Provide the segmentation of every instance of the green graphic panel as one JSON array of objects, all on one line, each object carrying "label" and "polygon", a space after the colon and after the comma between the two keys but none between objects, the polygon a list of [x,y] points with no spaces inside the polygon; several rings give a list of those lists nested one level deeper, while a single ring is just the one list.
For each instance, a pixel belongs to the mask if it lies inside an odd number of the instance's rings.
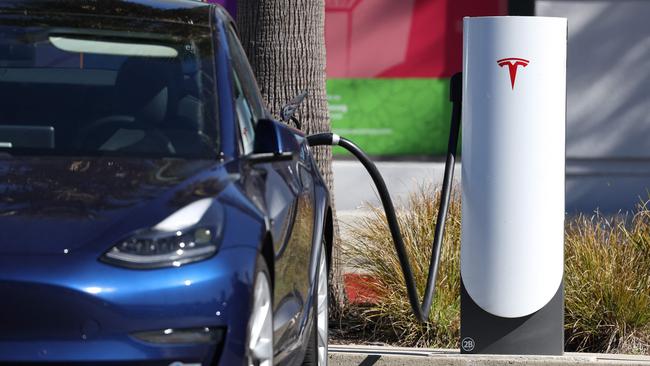
[{"label": "green graphic panel", "polygon": [[[448,79],[329,79],[327,84],[330,113],[333,132],[352,140],[359,145],[369,154],[377,156],[406,156],[413,155],[440,156],[445,154],[447,147],[451,106],[449,100]],[[334,154],[346,154],[341,148],[335,148]]]}]

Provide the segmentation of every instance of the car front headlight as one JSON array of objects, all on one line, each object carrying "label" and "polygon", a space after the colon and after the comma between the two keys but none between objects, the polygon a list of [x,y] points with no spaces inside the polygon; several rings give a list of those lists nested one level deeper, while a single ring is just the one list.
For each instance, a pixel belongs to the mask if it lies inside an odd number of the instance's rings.
[{"label": "car front headlight", "polygon": [[221,222],[223,215],[217,205],[211,205],[212,199],[205,199],[193,203],[181,209],[151,229],[141,230],[116,244],[101,257],[101,261],[114,265],[128,268],[141,269],[150,269],[168,267],[175,267],[209,258],[217,252],[219,244],[220,230],[222,226]]}]

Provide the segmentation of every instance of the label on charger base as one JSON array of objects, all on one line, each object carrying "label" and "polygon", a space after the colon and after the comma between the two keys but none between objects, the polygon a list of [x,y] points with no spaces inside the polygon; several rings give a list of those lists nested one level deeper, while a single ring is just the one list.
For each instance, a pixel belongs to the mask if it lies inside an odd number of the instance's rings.
[{"label": "label on charger base", "polygon": [[508,318],[515,318],[532,314],[548,303],[557,292],[563,278],[563,263],[565,196],[566,49],[567,23],[563,18],[526,17],[483,17],[464,19],[462,183],[462,208],[461,273],[468,294],[477,305],[493,315]]}]

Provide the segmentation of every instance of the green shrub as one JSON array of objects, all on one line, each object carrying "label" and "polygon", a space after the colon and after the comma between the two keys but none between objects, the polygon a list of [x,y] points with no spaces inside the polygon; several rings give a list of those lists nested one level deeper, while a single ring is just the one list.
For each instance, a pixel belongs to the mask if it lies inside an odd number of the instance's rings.
[{"label": "green shrub", "polygon": [[[650,353],[650,210],[640,205],[632,217],[607,218],[601,215],[575,217],[567,221],[565,249],[566,329],[567,350],[599,352],[619,352]],[[370,214],[349,226],[344,253],[348,263],[375,278],[375,282],[367,285],[378,295],[376,304],[350,305],[347,310],[346,329],[338,330],[342,338],[352,333],[368,342],[385,342],[406,346],[457,348],[460,332],[459,305],[460,269],[459,258],[461,207],[458,195],[454,195],[451,202],[434,304],[430,314],[431,323],[419,324],[411,313],[401,270],[382,208],[370,207]],[[440,194],[430,186],[424,186],[409,196],[405,207],[398,208],[398,217],[420,295],[424,290]]]}]

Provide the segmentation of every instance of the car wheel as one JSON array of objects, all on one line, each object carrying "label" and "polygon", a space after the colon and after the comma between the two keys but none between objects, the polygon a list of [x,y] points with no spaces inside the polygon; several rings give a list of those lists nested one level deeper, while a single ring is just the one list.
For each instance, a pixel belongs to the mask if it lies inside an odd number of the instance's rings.
[{"label": "car wheel", "polygon": [[253,305],[249,325],[248,360],[249,366],[273,366],[273,332],[272,309],[272,291],[270,282],[270,278],[267,266],[264,260],[258,260],[257,271],[255,277],[255,281],[253,293]]},{"label": "car wheel", "polygon": [[317,276],[317,285],[314,304],[313,317],[313,330],[309,342],[303,364],[303,366],[326,366],[328,362],[328,285],[327,254],[324,240],[321,244],[321,254],[318,267]]}]

